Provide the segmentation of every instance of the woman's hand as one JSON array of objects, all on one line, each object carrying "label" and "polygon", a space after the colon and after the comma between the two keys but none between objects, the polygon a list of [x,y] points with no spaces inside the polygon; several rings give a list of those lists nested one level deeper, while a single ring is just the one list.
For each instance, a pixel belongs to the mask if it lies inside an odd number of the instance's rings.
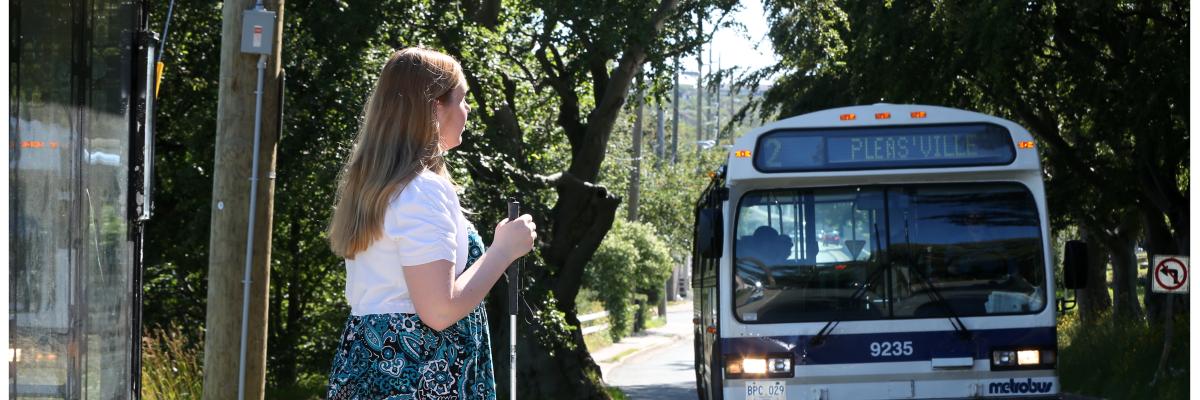
[{"label": "woman's hand", "polygon": [[488,248],[489,253],[500,255],[506,261],[511,262],[531,251],[536,237],[536,226],[533,222],[531,215],[525,214],[512,221],[504,219],[496,226],[493,244]]},{"label": "woman's hand", "polygon": [[531,250],[536,237],[535,226],[530,215],[523,215],[513,221],[503,220],[496,226],[494,240],[490,249],[471,266],[456,276],[453,263],[448,260],[437,260],[426,264],[403,267],[404,275],[415,308],[422,321],[432,329],[440,331],[456,323],[476,307],[511,263]]}]

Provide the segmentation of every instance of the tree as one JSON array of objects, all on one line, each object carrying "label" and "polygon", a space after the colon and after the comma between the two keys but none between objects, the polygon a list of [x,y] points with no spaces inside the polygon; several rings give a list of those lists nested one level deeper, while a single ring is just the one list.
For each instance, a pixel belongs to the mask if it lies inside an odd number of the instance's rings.
[{"label": "tree", "polygon": [[[722,15],[736,4],[729,0],[620,1],[608,3],[527,0],[502,4],[495,0],[354,2],[290,1],[284,60],[287,79],[284,120],[278,158],[273,274],[277,277],[271,290],[268,375],[273,387],[288,386],[303,374],[326,374],[336,333],[347,314],[342,298],[341,261],[329,253],[323,233],[337,172],[351,146],[361,106],[381,64],[392,50],[417,44],[447,52],[462,61],[470,86],[472,113],[464,145],[449,155],[453,177],[467,189],[463,200],[475,225],[490,228],[504,211],[504,200],[518,193],[524,209],[536,216],[543,242],[531,257],[523,280],[526,303],[519,347],[521,398],[608,398],[599,381],[599,370],[586,352],[573,306],[587,263],[612,224],[620,199],[597,182],[606,147],[636,76],[646,64],[655,66],[648,80],[651,94],[661,92],[674,71],[669,60],[692,53],[711,33],[696,33],[694,15]],[[167,56],[181,61],[168,66],[160,109],[160,188],[157,221],[173,221],[152,227],[147,246],[148,320],[167,321],[180,311],[197,326],[203,322],[203,294],[176,302],[176,290],[204,294],[204,236],[188,232],[206,232],[206,223],[180,224],[176,221],[208,221],[212,151],[211,136],[216,100],[215,65],[217,42],[204,28],[218,23],[220,14],[210,6],[177,6]],[[506,284],[500,283],[488,303],[494,332],[506,332],[502,298]],[[496,360],[507,360],[505,336],[495,335]],[[507,385],[506,363],[496,363],[500,387]]]},{"label": "tree", "polygon": [[[430,28],[439,45],[464,62],[477,118],[487,134],[463,146],[464,163],[473,183],[470,204],[499,216],[500,202],[510,187],[521,193],[533,214],[545,239],[531,261],[537,264],[524,278],[526,300],[540,308],[520,330],[533,333],[519,338],[519,393],[522,398],[608,398],[598,383],[599,369],[585,352],[574,303],[584,277],[584,269],[612,224],[620,199],[596,182],[609,140],[635,77],[646,63],[656,66],[655,82],[665,82],[671,71],[666,60],[694,50],[705,38],[694,35],[688,15],[731,9],[733,2],[626,1],[606,3],[551,1],[517,3],[508,8],[460,7],[451,3],[435,3],[425,21],[439,21]],[[566,154],[543,160],[529,149],[547,145]],[[459,14],[463,10],[497,9],[494,14]],[[549,126],[536,122],[548,112],[557,125]],[[502,364],[497,369],[498,385],[506,385]],[[502,318],[492,318],[494,331],[500,331]],[[492,300],[491,315],[498,316],[503,313]],[[504,349],[507,344],[501,337],[495,349]],[[504,293],[503,283],[492,294]],[[497,360],[508,357],[497,351]]]},{"label": "tree", "polygon": [[[821,1],[768,1],[772,40],[783,61],[780,65],[745,77],[742,84],[751,84],[773,72],[786,72],[763,98],[761,110],[790,115],[832,106],[880,102],[935,104],[977,110],[1013,119],[1029,129],[1040,142],[1054,226],[1077,224],[1108,251],[1115,271],[1115,313],[1135,318],[1140,314],[1133,289],[1136,267],[1132,253],[1136,238],[1145,237],[1151,253],[1176,252],[1186,255],[1189,230],[1187,149],[1188,107],[1186,58],[1187,2],[1146,3],[1123,1],[1088,2],[1076,1],[1018,2],[984,6],[972,3]],[[1147,309],[1156,310],[1156,295],[1147,295]]]}]

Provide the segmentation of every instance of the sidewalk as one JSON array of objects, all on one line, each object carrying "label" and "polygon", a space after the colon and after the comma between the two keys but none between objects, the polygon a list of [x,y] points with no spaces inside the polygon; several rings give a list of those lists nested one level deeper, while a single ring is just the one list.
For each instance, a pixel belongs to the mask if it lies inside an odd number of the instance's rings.
[{"label": "sidewalk", "polygon": [[611,345],[591,352],[592,359],[601,367],[602,377],[607,377],[612,369],[620,365],[626,360],[642,352],[669,345],[683,339],[689,338],[693,335],[692,314],[693,305],[691,301],[685,301],[668,306],[667,312],[667,323],[662,326],[650,329],[622,338],[620,342]]}]

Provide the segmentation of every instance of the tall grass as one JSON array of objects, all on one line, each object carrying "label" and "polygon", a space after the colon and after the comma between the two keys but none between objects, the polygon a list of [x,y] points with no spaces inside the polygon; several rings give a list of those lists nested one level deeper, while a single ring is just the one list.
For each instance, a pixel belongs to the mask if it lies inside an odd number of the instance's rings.
[{"label": "tall grass", "polygon": [[1187,316],[1181,316],[1176,319],[1172,350],[1169,355],[1165,374],[1151,384],[1161,356],[1165,337],[1162,324],[1148,324],[1143,321],[1114,321],[1110,315],[1102,316],[1097,324],[1087,325],[1080,322],[1077,313],[1068,313],[1060,317],[1058,324],[1059,358],[1058,368],[1063,391],[1112,399],[1187,399],[1189,391],[1189,333]]},{"label": "tall grass", "polygon": [[201,343],[203,342],[202,333],[198,333],[194,342],[178,327],[174,326],[166,329],[152,329],[143,337],[142,366],[142,398],[148,400],[168,400],[197,399],[201,398],[203,384]]}]

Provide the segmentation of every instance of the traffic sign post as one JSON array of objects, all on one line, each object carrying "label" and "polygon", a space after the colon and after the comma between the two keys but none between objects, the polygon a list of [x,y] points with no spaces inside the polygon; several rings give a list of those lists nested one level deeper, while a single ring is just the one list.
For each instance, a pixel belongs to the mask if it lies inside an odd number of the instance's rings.
[{"label": "traffic sign post", "polygon": [[1163,351],[1151,383],[1155,384],[1162,375],[1172,348],[1174,313],[1173,308],[1174,294],[1189,294],[1189,261],[1187,256],[1173,255],[1155,255],[1152,259],[1149,278],[1153,292],[1166,294],[1164,341]]},{"label": "traffic sign post", "polygon": [[1154,255],[1152,264],[1151,275],[1152,291],[1158,293],[1189,293],[1189,275],[1188,257],[1184,256],[1168,255]]}]

